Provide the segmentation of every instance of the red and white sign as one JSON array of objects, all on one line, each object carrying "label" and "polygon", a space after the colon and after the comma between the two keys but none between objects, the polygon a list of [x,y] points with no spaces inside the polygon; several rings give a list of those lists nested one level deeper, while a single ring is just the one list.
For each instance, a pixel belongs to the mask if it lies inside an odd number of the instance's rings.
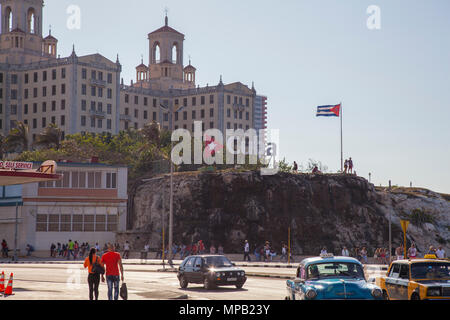
[{"label": "red and white sign", "polygon": [[0,161],[0,169],[20,170],[32,170],[33,168],[33,163],[29,162],[22,162],[4,161]]}]

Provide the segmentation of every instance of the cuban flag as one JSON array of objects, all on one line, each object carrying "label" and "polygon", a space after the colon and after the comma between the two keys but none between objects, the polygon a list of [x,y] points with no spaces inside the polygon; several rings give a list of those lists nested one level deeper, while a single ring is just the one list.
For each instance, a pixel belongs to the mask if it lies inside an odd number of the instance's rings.
[{"label": "cuban flag", "polygon": [[339,105],[321,106],[318,107],[317,112],[317,117],[321,116],[332,117],[340,117],[341,105],[340,103]]}]

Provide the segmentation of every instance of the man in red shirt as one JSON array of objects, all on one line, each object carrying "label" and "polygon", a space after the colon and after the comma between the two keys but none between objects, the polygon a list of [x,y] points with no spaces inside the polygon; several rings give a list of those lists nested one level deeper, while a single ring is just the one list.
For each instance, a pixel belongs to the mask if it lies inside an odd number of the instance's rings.
[{"label": "man in red shirt", "polygon": [[[119,294],[119,281],[120,283],[119,274],[119,269],[120,267],[121,280],[124,281],[124,273],[120,253],[114,251],[114,246],[110,243],[108,243],[108,251],[103,255],[101,259],[101,263],[105,266],[106,270],[105,271],[108,288],[108,299],[111,300],[113,299],[112,294],[113,286],[114,288],[114,300],[118,300]],[[106,282],[104,277],[102,274],[102,282]]]}]

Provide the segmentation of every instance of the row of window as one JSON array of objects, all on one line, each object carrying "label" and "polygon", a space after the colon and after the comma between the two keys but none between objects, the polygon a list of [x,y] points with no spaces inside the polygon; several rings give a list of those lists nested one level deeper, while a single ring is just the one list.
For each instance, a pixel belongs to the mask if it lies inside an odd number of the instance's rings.
[{"label": "row of window", "polygon": [[[37,129],[38,125],[38,119],[34,118],[32,121],[31,125],[32,129]],[[48,124],[47,123],[47,118],[43,116],[41,120],[42,128],[46,128]],[[61,127],[65,126],[65,117],[66,116],[62,115],[60,117],[60,122],[58,126]],[[57,117],[53,116],[49,119],[52,124],[56,124],[56,118]],[[23,122],[28,125],[28,119],[24,119]],[[10,127],[13,128],[17,125],[14,124],[15,125]],[[10,120],[12,121],[17,122],[14,120]]]},{"label": "row of window", "polygon": [[[96,80],[104,81],[103,76],[103,71],[91,70],[91,79]],[[108,84],[112,84],[113,80],[113,75],[112,73],[108,73],[107,76],[107,82]],[[87,79],[87,73],[88,73],[86,68],[82,68],[82,79],[85,80]]]},{"label": "row of window", "polygon": [[[47,81],[48,79],[48,74],[46,70],[45,69],[42,73],[41,78],[39,78],[39,74],[38,72],[34,72],[32,77],[34,83],[43,82]],[[18,84],[18,74],[11,74],[11,84]],[[66,68],[61,68],[60,71],[60,75],[61,79],[65,79],[66,77]],[[51,72],[52,76],[51,77],[52,81],[57,79],[57,69],[53,69]],[[26,73],[24,75],[24,83],[26,84],[30,83],[30,74]],[[0,73],[0,83],[3,83],[3,73]]]},{"label": "row of window", "polygon": [[[103,112],[103,102],[99,102],[91,101],[90,110],[92,111]],[[83,111],[87,111],[87,101],[85,100],[81,100],[81,110]],[[109,115],[113,114],[112,113],[112,104],[107,104],[106,113]]]},{"label": "row of window", "polygon": [[[82,171],[68,171],[60,173],[64,176],[62,180],[55,181],[39,182],[39,188],[61,188],[84,189],[100,189],[104,188],[109,189],[117,189],[117,173],[113,172],[108,172],[103,175],[102,172],[92,171],[88,172]],[[105,179],[105,186],[102,185],[102,179]]]},{"label": "row of window", "polygon": [[[64,99],[60,101],[60,109],[65,111],[66,107],[66,100]],[[11,105],[11,115],[16,115],[17,113],[17,105]],[[51,104],[51,110],[52,112],[56,111],[57,103],[57,101],[52,101]],[[38,105],[37,103],[33,103],[32,108],[32,113],[38,113]],[[42,112],[47,112],[47,102],[42,102],[41,107]],[[24,104],[24,108],[23,112],[25,115],[29,113],[29,106],[28,104]]]},{"label": "row of window", "polygon": [[[126,104],[130,102],[130,98],[129,94],[125,94],[124,99]],[[158,101],[157,99],[153,99],[152,102],[152,106],[154,107],[158,107]],[[134,96],[134,104],[139,104],[139,96]],[[148,97],[144,97],[143,102],[144,102],[144,106],[148,106]]]},{"label": "row of window", "polygon": [[[65,93],[66,95],[66,84],[61,84],[60,89],[60,94],[64,95]],[[57,95],[57,87],[56,85],[52,85],[51,90],[51,95],[53,96]],[[11,90],[11,99],[17,99],[17,90]],[[33,88],[33,98],[38,98],[38,88]],[[47,95],[47,87],[42,87],[42,97],[46,97]],[[29,97],[29,89],[24,89],[24,99],[28,99]],[[13,97],[13,91],[15,96]],[[0,97],[1,99],[1,95],[0,93]]]},{"label": "row of window", "polygon": [[38,214],[36,217],[36,231],[39,232],[104,232],[108,231],[116,233],[118,224],[118,215],[93,215],[86,214],[82,215],[48,214]]},{"label": "row of window", "polygon": [[[103,88],[101,87],[91,86],[91,96],[95,97],[99,97],[102,98],[104,94],[103,93]],[[86,84],[82,84],[81,90],[81,94],[83,95],[87,95],[87,86]],[[108,99],[112,99],[113,92],[111,88],[107,88],[107,97]]]},{"label": "row of window", "polygon": [[[90,127],[92,128],[96,128],[103,129],[103,127],[104,119],[97,119],[94,117],[90,117]],[[82,117],[81,115],[81,125],[82,127],[86,127],[87,125],[87,117],[83,115]],[[107,130],[111,130],[112,128],[112,120],[110,119],[106,119],[106,128]]]}]

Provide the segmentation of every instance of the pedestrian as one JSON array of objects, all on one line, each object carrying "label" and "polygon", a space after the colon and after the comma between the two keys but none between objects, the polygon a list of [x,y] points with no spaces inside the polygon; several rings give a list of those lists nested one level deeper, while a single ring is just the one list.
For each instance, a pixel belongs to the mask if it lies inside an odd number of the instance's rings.
[{"label": "pedestrian", "polygon": [[368,262],[368,256],[367,258],[368,253],[366,247],[363,247],[361,250],[361,251],[360,255],[361,253],[362,262],[365,264],[369,263]]},{"label": "pedestrian", "polygon": [[57,250],[56,248],[58,256],[61,256],[62,248],[61,247],[61,243],[58,242],[57,245]]},{"label": "pedestrian", "polygon": [[298,166],[295,160],[293,166],[293,171],[294,173],[298,173]]},{"label": "pedestrian", "polygon": [[409,259],[416,259],[417,255],[417,250],[414,243],[412,243],[410,248],[408,250],[408,255]]},{"label": "pedestrian", "polygon": [[348,249],[344,246],[342,250],[341,255],[345,257],[349,257],[349,253]]},{"label": "pedestrian", "polygon": [[94,272],[93,267],[94,264],[98,264],[103,267],[104,267],[100,257],[96,255],[96,249],[92,248],[89,253],[84,262],[84,268],[88,268],[88,277],[89,295],[89,299],[92,300],[98,300],[99,293],[100,273]]},{"label": "pedestrian", "polygon": [[186,254],[186,245],[183,243],[182,242],[180,249],[180,259],[183,260]]},{"label": "pedestrian", "polygon": [[210,254],[216,254],[216,248],[213,243],[210,247]]},{"label": "pedestrian", "polygon": [[54,257],[56,246],[53,242],[50,247],[50,257]]},{"label": "pedestrian", "polygon": [[100,252],[100,247],[98,243],[98,241],[95,246],[96,251],[99,252]]},{"label": "pedestrian", "polygon": [[348,160],[346,159],[344,163],[344,173],[347,174],[348,168]]},{"label": "pedestrian", "polygon": [[260,252],[259,248],[255,245],[254,256],[255,254],[255,259],[256,261],[260,261]]},{"label": "pedestrian", "polygon": [[327,250],[326,247],[323,247],[320,253],[320,255],[326,255],[327,254]]},{"label": "pedestrian", "polygon": [[74,250],[74,245],[75,245],[73,241],[69,239],[69,242],[67,248],[68,252],[67,253],[67,260],[70,260],[70,256],[71,254],[74,258],[75,261]]},{"label": "pedestrian", "polygon": [[445,250],[441,247],[443,246],[439,246],[439,247],[436,251],[436,255],[438,259],[445,259],[446,255]]},{"label": "pedestrian", "polygon": [[349,173],[352,174],[353,172],[353,168],[354,166],[352,158],[350,156],[348,163]]},{"label": "pedestrian", "polygon": [[246,258],[249,262],[251,261],[250,256],[250,247],[248,241],[249,240],[245,240],[244,247],[244,256],[243,260],[246,261]]},{"label": "pedestrian", "polygon": [[31,256],[31,252],[33,251],[31,245],[29,244],[26,245],[27,256]]},{"label": "pedestrian", "polygon": [[2,250],[2,257],[4,258],[8,258],[8,254],[9,248],[8,250],[8,245],[5,239],[3,239],[1,244]]},{"label": "pedestrian", "polygon": [[74,260],[76,260],[78,256],[79,252],[79,245],[77,241],[75,241],[74,246]]},{"label": "pedestrian", "polygon": [[128,241],[126,241],[124,245],[124,250],[123,257],[124,259],[128,259],[129,257],[130,246]]},{"label": "pedestrian", "polygon": [[225,254],[224,253],[224,249],[222,245],[220,243],[218,249],[218,254],[221,255]]},{"label": "pedestrian", "polygon": [[401,246],[397,247],[395,251],[397,261],[398,260],[403,260],[404,257],[403,252],[403,245],[399,245]]},{"label": "pedestrian", "polygon": [[[108,288],[108,300],[118,300],[119,294],[119,288],[120,280],[124,282],[124,272],[121,258],[120,253],[114,251],[114,246],[110,242],[107,246],[107,252],[102,256],[101,261],[105,266],[106,270],[105,272],[106,276],[106,280]],[[105,278],[102,274],[102,282],[105,282]],[[119,279],[119,268],[121,277]],[[114,290],[114,298],[113,295],[113,288]]]},{"label": "pedestrian", "polygon": [[282,245],[280,261],[284,261],[286,262],[288,261],[287,250],[287,245],[284,243],[282,243]]},{"label": "pedestrian", "polygon": [[144,249],[142,253],[141,260],[145,260],[146,263],[148,255],[148,254],[150,247],[150,246],[147,242],[144,246]]}]

